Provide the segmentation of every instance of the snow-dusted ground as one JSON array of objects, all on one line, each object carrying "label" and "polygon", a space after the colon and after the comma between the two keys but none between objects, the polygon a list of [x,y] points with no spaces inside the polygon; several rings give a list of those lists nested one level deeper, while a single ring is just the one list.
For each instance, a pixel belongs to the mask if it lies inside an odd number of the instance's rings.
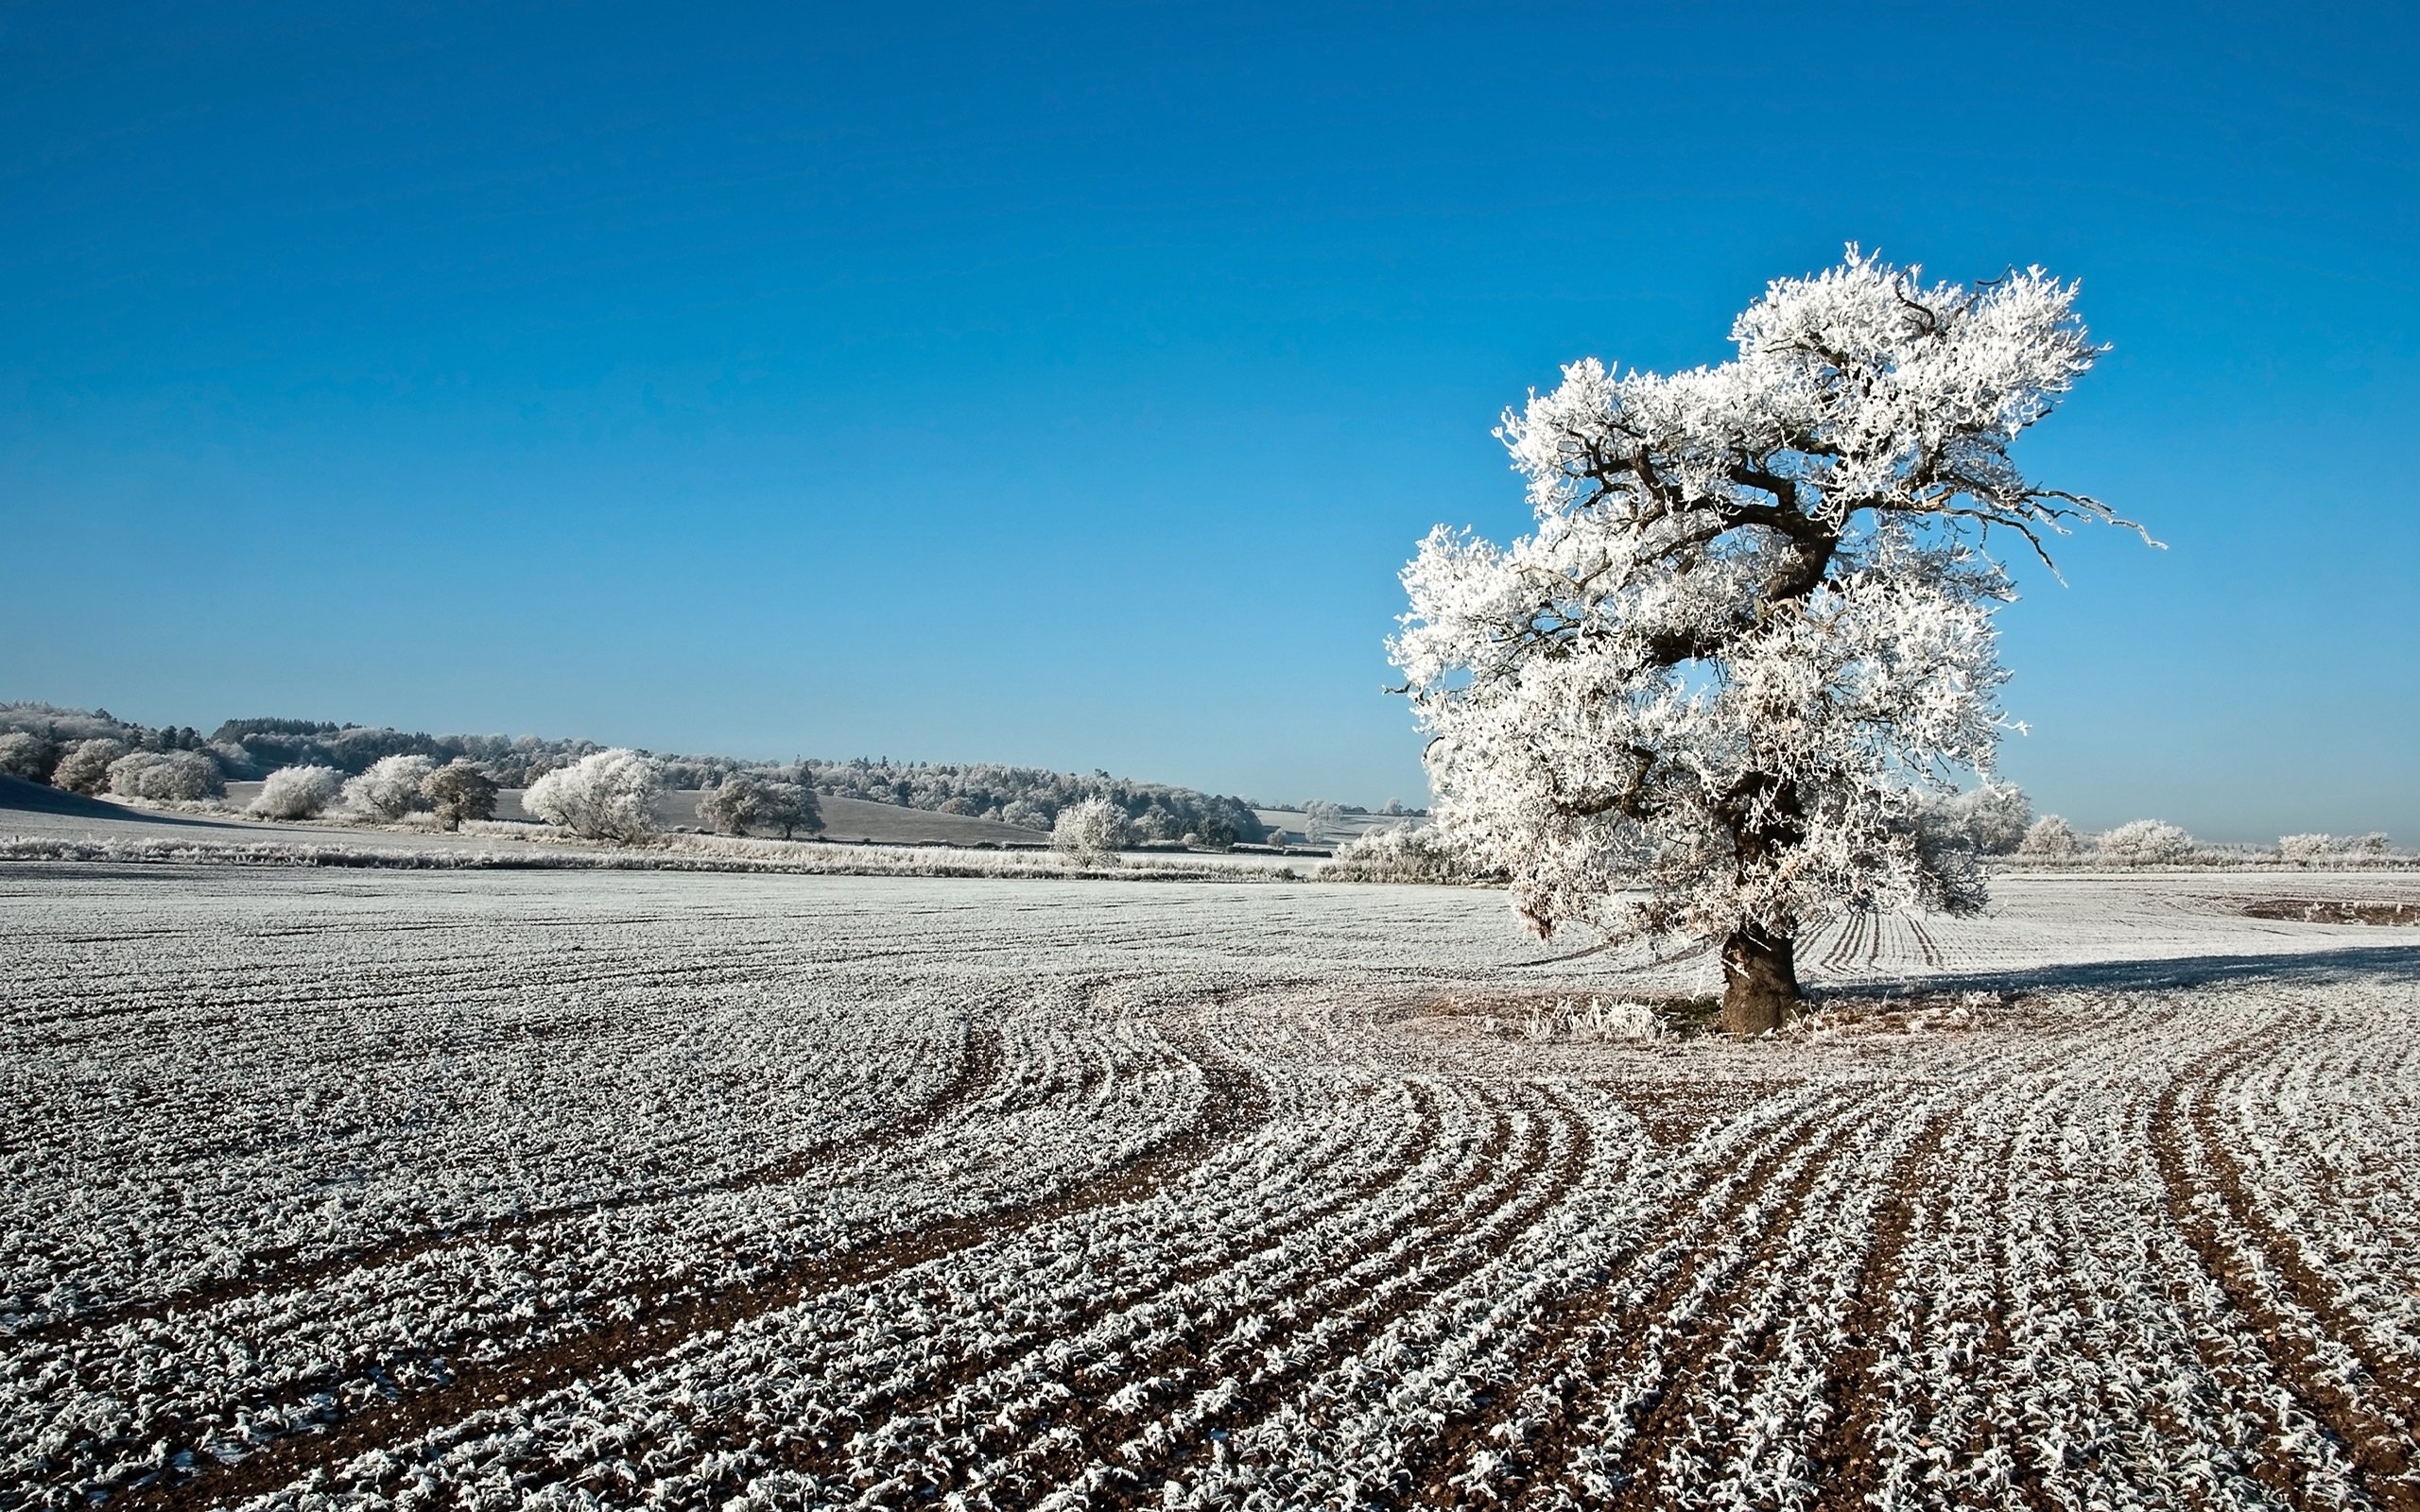
[{"label": "snow-dusted ground", "polygon": [[0,862],[7,1099],[1,1104],[0,1505],[505,1506],[1595,1504],[1722,1505],[2411,1505],[2420,1357],[2419,930],[2245,919],[2250,900],[2420,897],[2408,877],[2004,878],[1996,917],[1841,932],[1806,948],[1808,977],[1832,990],[1822,1032],[1749,1044],[1588,1039],[1628,996],[1690,988],[1702,961],[1653,968],[1524,942],[1497,893],[1378,886],[140,867]]}]

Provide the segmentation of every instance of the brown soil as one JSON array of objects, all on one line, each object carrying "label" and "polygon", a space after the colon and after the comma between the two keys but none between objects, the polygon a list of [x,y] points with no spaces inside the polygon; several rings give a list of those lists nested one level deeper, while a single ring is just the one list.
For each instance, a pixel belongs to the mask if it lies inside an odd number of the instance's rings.
[{"label": "brown soil", "polygon": [[2280,899],[2260,901],[2242,906],[2243,916],[2259,919],[2325,923],[2383,925],[2420,925],[2420,903],[2326,900]]}]

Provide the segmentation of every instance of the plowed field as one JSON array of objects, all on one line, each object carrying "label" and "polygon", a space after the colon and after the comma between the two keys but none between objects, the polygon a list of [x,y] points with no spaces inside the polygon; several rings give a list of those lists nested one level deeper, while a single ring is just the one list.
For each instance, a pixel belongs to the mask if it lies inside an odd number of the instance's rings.
[{"label": "plowed field", "polygon": [[1706,986],[1703,960],[1651,970],[1524,944],[1495,894],[1438,889],[583,874],[403,874],[17,864],[3,868],[7,1103],[0,1109],[0,1507],[1011,1506],[2420,1506],[2420,936],[2356,920],[2415,900],[2390,879],[2009,879],[1996,918],[1855,922],[1803,951],[1827,1001],[1817,1029],[1759,1042],[1638,1038],[1634,1001]]}]

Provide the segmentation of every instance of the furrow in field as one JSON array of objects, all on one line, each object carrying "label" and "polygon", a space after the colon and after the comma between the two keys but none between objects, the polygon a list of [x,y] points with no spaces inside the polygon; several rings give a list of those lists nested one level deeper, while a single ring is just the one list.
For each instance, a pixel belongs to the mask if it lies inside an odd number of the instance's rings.
[{"label": "furrow in field", "polygon": [[755,1282],[700,1296],[679,1296],[656,1307],[632,1297],[628,1320],[497,1361],[463,1362],[449,1381],[322,1427],[320,1431],[274,1442],[233,1465],[132,1488],[112,1504],[138,1508],[245,1499],[326,1469],[376,1447],[410,1440],[476,1411],[482,1402],[537,1398],[576,1381],[628,1370],[698,1334],[721,1331],[789,1306],[816,1293],[855,1286],[987,1240],[1004,1229],[1042,1224],[1085,1211],[1133,1202],[1210,1159],[1226,1143],[1254,1130],[1267,1116],[1266,1095],[1257,1081],[1224,1057],[1196,1052],[1207,1087],[1194,1118],[1125,1162],[1083,1186],[980,1216],[945,1219],[853,1253],[775,1268]]},{"label": "furrow in field", "polygon": [[2392,1426],[2346,1386],[2342,1371],[2324,1356],[2325,1342],[2295,1305],[2279,1294],[2277,1280],[2255,1256],[2195,1122],[2200,1104],[2226,1076],[2264,1051],[2274,1053],[2282,1025],[2274,1022],[2202,1057],[2171,1079],[2153,1103],[2148,1130],[2169,1216],[2228,1310],[2229,1340],[2197,1340],[2216,1375],[2248,1403],[2263,1406],[2283,1456],[2263,1455],[2255,1469],[2297,1507],[2335,1503],[2327,1445],[2310,1443],[2294,1419],[2302,1417],[2321,1426],[2348,1465],[2355,1494],[2393,1512],[2420,1508],[2411,1475],[2409,1444],[2394,1439]]},{"label": "furrow in field", "polygon": [[1806,1477],[1817,1489],[1812,1504],[1824,1512],[1858,1512],[1876,1499],[1881,1485],[1877,1435],[1889,1391],[1876,1369],[1892,1343],[1888,1320],[1904,1279],[1910,1242],[1920,1222],[1919,1211],[1935,1179],[1935,1164],[1959,1114],[1935,1111],[1922,1130],[1896,1158],[1885,1178],[1887,1194],[1872,1216],[1871,1236],[1843,1283],[1850,1301],[1829,1340],[1819,1423],[1806,1451]]},{"label": "furrow in field", "polygon": [[[1054,1368],[1043,1357],[1066,1341],[1096,1359],[1115,1353],[1119,1380],[1158,1378],[1183,1368],[1179,1359],[1204,1332],[1232,1324],[1236,1306],[1253,1306],[1269,1279],[1255,1273],[1256,1265],[1297,1249],[1296,1237],[1310,1231],[1332,1245],[1340,1231],[1365,1243],[1401,1226],[1401,1220],[1363,1228],[1353,1221],[1364,1209],[1413,1183],[1438,1176],[1426,1167],[1446,1131],[1432,1091],[1416,1083],[1406,1088],[1417,1117],[1397,1160],[1379,1164],[1348,1184],[1318,1189],[1319,1158],[1345,1155],[1323,1142],[1305,1145],[1297,1160],[1318,1195],[1271,1214],[1247,1195],[1237,1215],[1194,1207],[1167,1214],[1194,1254],[1150,1277],[1148,1288],[1095,1284],[1065,1301],[1051,1340],[1011,1330],[979,1315],[953,1319],[957,1329],[987,1341],[987,1346],[866,1392],[837,1382],[850,1418],[873,1426],[861,1440],[891,1447],[931,1436],[978,1404],[993,1432],[1012,1435],[1055,1400],[1085,1403],[1089,1409],[1116,1388],[1082,1379],[1085,1370]],[[878,1484],[897,1469],[837,1441],[819,1449],[802,1438],[785,1438],[779,1460],[792,1471],[821,1483]],[[1133,1314],[1166,1312],[1165,1297],[1196,1294],[1180,1328],[1153,1349],[1121,1349],[1115,1335],[1135,1326]],[[1446,1194],[1478,1178],[1512,1130],[1499,1111],[1464,1174],[1439,1186]],[[1259,1181],[1290,1187],[1289,1171],[1263,1168]],[[977,1420],[955,1431],[982,1435],[987,1423]]]},{"label": "furrow in field", "polygon": [[1531,1447],[1522,1433],[1525,1423],[1487,1435],[1496,1448],[1477,1442],[1461,1459],[1434,1470],[1421,1499],[1429,1505],[1450,1505],[1462,1491],[1483,1483],[1500,1497],[1530,1487],[1547,1500],[1574,1494],[1624,1506],[1663,1505],[1676,1448],[1701,1436],[1700,1409],[1732,1395],[1741,1361],[1755,1361],[1776,1320],[1767,1294],[1791,1283],[1782,1262],[1813,1195],[1847,1146],[1880,1113],[1863,1097],[1847,1101],[1805,1140],[1753,1170],[1646,1296],[1608,1319],[1612,1360],[1591,1350],[1567,1355],[1561,1379],[1530,1400],[1530,1412],[1542,1418],[1561,1407],[1553,1435]]},{"label": "furrow in field", "polygon": [[531,1230],[647,1206],[677,1202],[717,1194],[733,1194],[803,1179],[838,1154],[859,1160],[921,1138],[944,1118],[962,1109],[978,1089],[994,1083],[1002,1070],[1001,1040],[995,1029],[971,1029],[951,1077],[919,1101],[886,1122],[827,1136],[775,1161],[723,1178],[676,1188],[631,1191],[592,1200],[527,1211],[293,1264],[280,1265],[275,1255],[253,1255],[241,1274],[171,1294],[69,1317],[28,1331],[19,1337],[40,1343],[105,1332],[130,1323],[234,1302],[271,1291],[304,1289],[345,1272],[399,1264],[443,1250],[472,1244],[508,1243]]},{"label": "furrow in field", "polygon": [[[1643,1281],[1657,1264],[1685,1263],[1696,1226],[1743,1209],[1778,1162],[1777,1146],[1802,1134],[1823,1112],[1805,1108],[1760,1126],[1754,1115],[1708,1134],[1671,1172],[1646,1165],[1624,1179],[1664,1185],[1662,1192],[1634,1192],[1630,1200],[1663,1213],[1643,1234],[1590,1240],[1608,1248],[1568,1280],[1544,1280],[1506,1302],[1521,1314],[1519,1324],[1498,1338],[1483,1341],[1434,1383],[1406,1382],[1388,1388],[1391,1398],[1433,1397],[1435,1405],[1415,1416],[1374,1403],[1357,1409],[1370,1418],[1367,1428],[1392,1438],[1381,1482],[1362,1482],[1357,1493],[1386,1505],[1457,1498],[1449,1478],[1476,1452],[1486,1452],[1492,1431],[1512,1413],[1539,1418],[1530,1400],[1541,1385],[1556,1382],[1572,1343],[1614,1309],[1617,1276]],[[1317,1383],[1280,1405],[1288,1422],[1335,1424],[1356,1394],[1393,1379],[1390,1368],[1360,1369],[1369,1384]],[[1447,1286],[1427,1305],[1430,1313],[1453,1304],[1458,1289]],[[1256,1438],[1272,1433],[1277,1415],[1268,1414],[1251,1430]],[[1357,1340],[1365,1355],[1378,1343]],[[1551,1425],[1540,1421],[1541,1437],[1552,1433]],[[1460,1291],[1482,1284],[1475,1276]]]},{"label": "furrow in field", "polygon": [[[2219,1125],[2213,1103],[2221,1085],[2253,1062],[2253,1050],[2210,1062],[2194,1080],[2189,1099],[2172,1093],[2162,1100],[2168,1136],[2193,1140],[2192,1158],[2163,1165],[2188,1182],[2195,1177],[2194,1228],[2187,1234],[2232,1301],[2257,1321],[2271,1354],[2328,1429],[2344,1441],[2372,1495],[2389,1508],[2420,1508],[2420,1478],[2414,1475],[2414,1428],[2420,1421],[2420,1391],[2399,1360],[2369,1347],[2366,1328],[2342,1304],[2292,1239],[2266,1218]],[[2290,1047],[2269,1040],[2256,1047],[2273,1056]]]},{"label": "furrow in field", "polygon": [[1041,1498],[1075,1491],[1090,1505],[1129,1506],[1160,1500],[1174,1459],[1214,1435],[1256,1419],[1303,1383],[1316,1378],[1424,1300],[1436,1288],[1453,1284],[1488,1257],[1517,1242],[1566,1197],[1589,1164],[1593,1147],[1583,1120],[1553,1105],[1531,1111],[1522,1148],[1459,1200],[1426,1204],[1400,1233],[1323,1280],[1289,1277],[1282,1290],[1292,1305],[1281,1312],[1281,1327],[1226,1338],[1180,1361],[1182,1384],[1192,1386],[1171,1411],[1145,1419],[1128,1412],[1066,1425],[1074,1431],[1056,1453],[1027,1471],[1030,1492]]}]

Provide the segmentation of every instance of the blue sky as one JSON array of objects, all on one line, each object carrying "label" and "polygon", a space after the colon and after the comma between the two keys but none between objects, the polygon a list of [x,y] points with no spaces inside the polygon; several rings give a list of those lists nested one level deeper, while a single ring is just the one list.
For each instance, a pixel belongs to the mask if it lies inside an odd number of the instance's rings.
[{"label": "blue sky", "polygon": [[2082,311],[2114,352],[2020,455],[2046,482],[2106,497],[2169,544],[2084,536],[2003,615],[2013,779],[2083,825],[2160,816],[2215,839],[2381,826],[2419,840],[2415,485],[2405,458],[2420,392],[2414,28],[2396,9],[1603,7],[637,8],[257,7],[0,10],[0,692],[176,723],[279,713],[453,730],[581,734],[664,749],[1001,760],[1119,772],[1269,799],[1419,799],[1418,743],[1382,659],[1404,558],[1438,520],[1509,539],[1528,517],[1491,430],[1496,412],[1583,353],[1657,369],[1722,359],[1729,318],[1772,278],[1828,266],[1849,239],[1961,279],[2032,262],[2083,282]]}]

